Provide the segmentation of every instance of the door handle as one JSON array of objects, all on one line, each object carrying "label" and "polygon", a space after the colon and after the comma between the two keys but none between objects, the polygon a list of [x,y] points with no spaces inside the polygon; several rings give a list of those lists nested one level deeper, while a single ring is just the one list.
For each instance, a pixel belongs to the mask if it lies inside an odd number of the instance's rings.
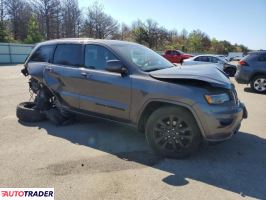
[{"label": "door handle", "polygon": [[90,76],[92,75],[86,72],[81,72],[80,74],[85,77],[88,78],[92,77]]},{"label": "door handle", "polygon": [[46,67],[46,70],[50,72],[53,72],[53,68],[51,67]]}]

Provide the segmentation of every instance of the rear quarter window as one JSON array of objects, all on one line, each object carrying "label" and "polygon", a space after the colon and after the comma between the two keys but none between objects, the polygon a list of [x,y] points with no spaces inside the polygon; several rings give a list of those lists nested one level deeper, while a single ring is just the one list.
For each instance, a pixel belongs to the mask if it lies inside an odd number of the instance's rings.
[{"label": "rear quarter window", "polygon": [[29,61],[30,62],[50,62],[52,57],[55,46],[56,45],[46,45],[44,46],[40,46],[32,55]]}]

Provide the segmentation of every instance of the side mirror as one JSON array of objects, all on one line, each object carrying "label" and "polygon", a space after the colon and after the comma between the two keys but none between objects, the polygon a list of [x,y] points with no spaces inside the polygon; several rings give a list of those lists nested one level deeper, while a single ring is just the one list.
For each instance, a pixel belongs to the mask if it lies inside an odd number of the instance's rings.
[{"label": "side mirror", "polygon": [[126,67],[124,67],[120,60],[109,60],[108,62],[107,60],[107,65],[105,69],[107,71],[111,72],[120,73],[122,77],[128,74],[128,71]]}]

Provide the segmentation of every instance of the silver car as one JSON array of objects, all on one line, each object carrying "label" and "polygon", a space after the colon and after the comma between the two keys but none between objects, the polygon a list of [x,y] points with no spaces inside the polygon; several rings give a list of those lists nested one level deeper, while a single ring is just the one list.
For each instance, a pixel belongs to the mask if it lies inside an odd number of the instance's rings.
[{"label": "silver car", "polygon": [[[205,55],[200,55],[184,60],[183,63],[184,66],[189,65],[197,65],[206,66],[206,64],[212,64],[212,66],[216,67],[220,70],[225,72],[228,76],[234,76],[236,72],[236,66],[229,63],[224,59],[216,55],[207,54]],[[205,65],[202,65],[203,64]]]}]

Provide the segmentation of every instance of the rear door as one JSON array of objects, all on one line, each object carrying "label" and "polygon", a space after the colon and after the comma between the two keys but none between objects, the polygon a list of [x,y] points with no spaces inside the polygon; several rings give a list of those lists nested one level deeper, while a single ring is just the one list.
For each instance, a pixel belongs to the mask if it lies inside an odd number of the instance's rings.
[{"label": "rear door", "polygon": [[53,90],[56,95],[63,106],[75,108],[79,108],[80,79],[82,75],[81,74],[79,68],[82,64],[83,58],[83,48],[82,44],[58,44],[55,50],[52,64],[46,66],[44,72],[44,80],[48,87]]},{"label": "rear door", "polygon": [[130,119],[129,118],[131,96],[131,80],[130,76],[126,76],[122,77],[120,73],[110,72],[106,71],[105,68],[108,60],[118,60],[118,58],[109,50],[105,47],[100,45],[89,44],[85,46],[85,63],[82,72],[85,78],[81,87],[80,104],[80,109],[87,111],[93,109],[93,112],[96,113],[110,116],[126,120]]},{"label": "rear door", "polygon": [[260,54],[258,58],[257,67],[256,66],[257,70],[258,71],[264,73],[266,73],[266,53],[262,53],[264,54]]},{"label": "rear door", "polygon": [[47,66],[51,62],[52,56],[54,51],[55,45],[45,45],[38,47],[33,53],[29,59],[26,64],[27,68],[28,71],[31,76],[40,81],[42,81],[43,75],[43,71],[46,65]]}]

